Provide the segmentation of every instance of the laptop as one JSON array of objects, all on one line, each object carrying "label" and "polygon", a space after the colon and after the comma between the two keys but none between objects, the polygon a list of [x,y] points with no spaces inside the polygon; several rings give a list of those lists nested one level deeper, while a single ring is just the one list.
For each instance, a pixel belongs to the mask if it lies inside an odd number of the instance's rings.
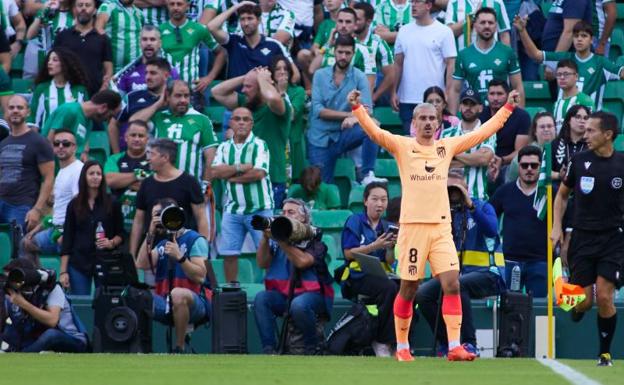
[{"label": "laptop", "polygon": [[385,278],[396,279],[400,279],[397,275],[393,273],[388,273],[382,266],[379,259],[377,257],[369,255],[356,252],[352,252],[355,259],[359,264],[362,272],[368,275],[380,277]]}]

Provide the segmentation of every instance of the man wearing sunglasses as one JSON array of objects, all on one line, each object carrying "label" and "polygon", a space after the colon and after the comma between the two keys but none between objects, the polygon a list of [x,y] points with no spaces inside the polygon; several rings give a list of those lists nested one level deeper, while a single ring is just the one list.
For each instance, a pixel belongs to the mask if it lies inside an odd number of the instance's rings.
[{"label": "man wearing sunglasses", "polygon": [[546,258],[547,246],[545,236],[546,230],[546,221],[539,219],[533,205],[534,199],[536,194],[542,156],[542,151],[538,146],[529,145],[521,149],[518,154],[519,172],[518,179],[502,186],[497,189],[490,201],[499,217],[504,214],[502,221],[503,252],[505,259],[505,269],[507,286],[509,287],[511,282],[510,276],[514,266],[519,265],[521,272],[521,287],[532,293],[534,297],[545,297],[547,293],[547,271]]},{"label": "man wearing sunglasses", "polygon": [[51,221],[44,220],[25,235],[22,241],[25,255],[36,261],[38,253],[57,255],[60,253],[60,247],[62,240],[62,231],[66,213],[67,205],[78,192],[78,181],[83,165],[81,161],[76,158],[76,139],[73,133],[67,130],[57,130],[54,134],[52,143],[54,154],[59,163],[60,169],[54,182],[52,202],[46,202],[46,211],[48,206],[52,206],[52,217]]}]

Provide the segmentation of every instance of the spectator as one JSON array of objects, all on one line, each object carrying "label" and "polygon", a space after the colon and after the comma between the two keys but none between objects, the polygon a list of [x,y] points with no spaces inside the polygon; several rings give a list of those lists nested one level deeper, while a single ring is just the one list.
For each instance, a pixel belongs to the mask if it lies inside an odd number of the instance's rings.
[{"label": "spectator", "polygon": [[136,6],[142,11],[143,15],[144,25],[152,25],[156,27],[160,26],[168,21],[168,13],[166,5],[166,1],[137,0],[135,0]]},{"label": "spectator", "polygon": [[377,330],[373,332],[374,336],[373,348],[377,356],[386,357],[391,357],[391,346],[394,342],[393,303],[398,291],[398,284],[393,280],[365,274],[361,270],[359,264],[355,259],[354,253],[367,254],[378,258],[383,268],[388,272],[392,272],[391,267],[394,262],[394,248],[397,238],[396,234],[389,230],[390,223],[381,218],[388,206],[388,192],[385,184],[374,182],[367,185],[364,191],[364,200],[365,212],[360,214],[354,214],[347,219],[342,234],[342,247],[345,258],[345,268],[340,278],[343,297],[353,299],[360,295],[364,295],[370,298],[378,307],[378,325]]},{"label": "spectator", "polygon": [[230,122],[234,132],[232,139],[220,144],[213,163],[212,172],[213,178],[223,179],[225,186],[223,216],[221,224],[221,243],[219,247],[219,254],[224,256],[224,270],[226,281],[236,281],[238,273],[238,266],[237,259],[242,247],[246,234],[250,233],[257,248],[263,233],[251,227],[251,220],[253,215],[272,217],[274,207],[269,168],[269,152],[267,143],[251,132],[254,122],[252,111],[245,107],[238,107],[233,110]]},{"label": "spectator", "polygon": [[[208,258],[208,243],[205,237],[196,231],[184,228],[176,232],[171,239],[165,238],[161,221],[161,214],[165,208],[173,207],[179,207],[175,200],[168,198],[164,198],[157,201],[151,209],[151,221],[147,235],[140,248],[136,264],[138,268],[147,270],[155,268],[156,274],[155,280],[156,286],[152,295],[155,320],[166,325],[174,324],[176,339],[174,353],[191,353],[190,347],[185,346],[185,340],[188,326],[202,324],[210,320],[212,292],[209,285],[205,282],[207,271],[205,263],[209,263]],[[171,270],[173,270],[173,282],[171,278]]]},{"label": "spectator", "polygon": [[[147,24],[142,27],[140,35],[140,42],[141,56],[124,68],[114,76],[113,81],[120,92],[128,95],[131,91],[144,90],[148,88],[146,82],[147,63],[152,59],[161,58],[162,41],[159,29],[153,25]],[[176,80],[179,79],[178,72],[174,69],[172,70],[169,64],[169,71],[172,79]]]},{"label": "spectator", "polygon": [[509,289],[511,270],[517,265],[521,270],[521,290],[522,286],[535,297],[545,297],[547,293],[546,238],[546,221],[538,218],[534,203],[542,156],[542,150],[536,146],[528,145],[518,152],[519,174],[517,181],[509,182],[497,189],[490,202],[499,217],[503,215],[502,224],[503,251],[505,259],[506,275],[505,279]]},{"label": "spectator", "polygon": [[1,20],[0,22],[8,40],[13,41],[11,45],[11,57],[15,57],[25,45],[26,27],[26,23],[22,14],[15,0],[2,0],[2,9],[0,12]]},{"label": "spectator", "polygon": [[[496,148],[496,135],[493,135],[481,143],[471,148],[467,151],[456,155],[451,163],[451,169],[457,168],[463,174],[467,181],[468,187],[469,198],[483,200],[487,199],[487,188],[488,180],[487,176],[488,166],[494,155]],[[471,89],[468,89],[462,93],[460,100],[460,112],[462,117],[459,125],[443,130],[441,137],[445,138],[458,137],[478,129],[481,125],[479,118],[483,108],[481,100],[478,93]]]},{"label": "spectator", "polygon": [[41,131],[42,135],[52,139],[56,130],[65,129],[71,131],[74,135],[77,141],[77,151],[81,158],[86,159],[88,155],[89,149],[88,139],[93,126],[94,122],[106,122],[119,113],[121,101],[121,97],[116,92],[108,90],[104,90],[94,94],[90,101],[65,103],[54,110],[46,122]]},{"label": "spectator", "polygon": [[[226,11],[233,6],[238,5],[245,0],[210,0],[206,5],[202,14],[200,23],[206,25],[211,21],[218,15]],[[225,25],[222,27],[229,33],[233,33],[237,31],[240,27],[238,16],[237,14],[234,14],[225,20]]]},{"label": "spectator", "polygon": [[360,91],[366,106],[372,106],[369,86],[365,76],[360,70],[353,68],[350,64],[355,51],[355,40],[350,36],[341,35],[336,40],[335,48],[336,66],[319,69],[313,76],[312,109],[310,116],[310,126],[307,132],[308,152],[309,164],[320,166],[322,173],[322,180],[326,183],[332,183],[336,159],[341,155],[362,145],[362,172],[364,176],[362,184],[367,184],[374,181],[387,181],[384,179],[376,178],[374,174],[374,166],[377,158],[378,146],[370,140],[352,115],[346,96],[351,90],[356,89]]},{"label": "spectator", "polygon": [[[59,279],[64,288],[69,288],[72,295],[90,295],[92,281],[95,277],[95,258],[97,251],[112,250],[122,245],[124,236],[123,219],[120,206],[107,192],[107,186],[102,167],[97,161],[90,160],[85,163],[80,173],[78,194],[69,202],[63,230],[63,237],[61,251],[61,263]],[[102,238],[96,234],[99,226],[103,227],[105,234]],[[95,279],[95,285],[99,286],[99,282]]]},{"label": "spectator", "polygon": [[[155,138],[165,138],[173,140],[178,146],[176,168],[189,174],[202,181],[210,181],[209,169],[213,159],[217,144],[213,129],[212,123],[208,117],[198,112],[190,106],[191,93],[189,85],[180,79],[168,83],[158,101],[133,115],[133,119],[149,121]],[[167,107],[167,110],[160,111],[161,107]]]},{"label": "spectator", "polygon": [[[258,5],[247,2],[241,2],[231,7],[211,20],[207,25],[215,40],[224,47],[228,54],[229,61],[226,78],[231,79],[245,74],[257,67],[267,67],[270,63],[271,58],[276,55],[283,55],[291,60],[288,52],[282,44],[275,40],[266,36],[260,32],[259,26],[261,22],[262,10]],[[222,29],[223,23],[237,13],[243,34],[229,33]],[[299,71],[292,61],[291,66],[294,74],[293,79],[296,83],[299,79]]]},{"label": "spectator", "polygon": [[285,9],[275,0],[259,0],[258,3],[262,11],[260,28],[260,32],[267,37],[272,38],[278,41],[287,48],[292,44],[292,42],[294,36],[295,20],[295,14],[292,10]]},{"label": "spectator", "polygon": [[367,47],[370,55],[375,61],[375,67],[377,71],[376,87],[371,88],[373,104],[377,104],[378,100],[384,96],[388,95],[394,83],[394,56],[392,51],[388,44],[378,34],[371,30],[375,14],[375,10],[372,5],[365,3],[356,3],[353,7],[356,14],[356,20],[354,33],[358,43],[360,43]]},{"label": "spectator", "polygon": [[337,193],[337,189],[335,190],[321,180],[321,169],[315,166],[309,166],[302,171],[300,180],[300,184],[293,184],[288,190],[288,197],[304,200],[311,209],[317,210],[339,209],[341,205],[340,197]]},{"label": "spectator", "polygon": [[127,95],[125,105],[120,114],[116,117],[111,119],[109,126],[109,136],[111,147],[114,154],[125,148],[127,144],[123,139],[125,136],[124,132],[127,127],[127,122],[131,120],[140,120],[134,116],[141,111],[156,104],[160,107],[160,103],[157,103],[165,92],[165,88],[167,80],[173,71],[168,61],[163,58],[157,57],[153,57],[146,62],[145,67],[145,75],[146,89],[133,91]]},{"label": "spectator", "polygon": [[[166,58],[177,70],[180,75],[180,79],[192,85],[193,97],[193,105],[197,110],[202,111],[204,106],[203,93],[213,80],[218,76],[225,62],[225,52],[220,48],[204,25],[188,20],[186,13],[189,6],[188,0],[167,0],[169,22],[159,25],[162,38],[162,48]],[[199,77],[199,46],[202,42],[215,53],[214,63],[209,73],[203,77]]]},{"label": "spectator", "polygon": [[489,80],[497,79],[510,82],[511,88],[519,91],[521,96],[521,104],[524,105],[524,91],[520,69],[516,55],[511,47],[495,40],[497,15],[493,8],[481,8],[476,12],[474,26],[477,37],[475,43],[464,49],[460,50],[456,61],[452,84],[449,93],[449,110],[453,113],[457,111],[456,103],[465,81],[468,87],[478,92],[482,100],[487,97]]},{"label": "spectator", "polygon": [[[273,196],[275,207],[281,208],[281,204],[286,196],[286,147],[289,136],[292,119],[292,107],[288,101],[288,94],[282,94],[275,88],[271,72],[263,68],[252,70],[246,75],[224,81],[212,90],[215,99],[229,109],[245,106],[253,113],[253,133],[267,143],[271,157],[269,165],[269,174],[273,190]],[[242,93],[237,93],[237,90],[242,87]]]},{"label": "spectator", "polygon": [[[623,67],[615,64],[610,61],[603,56],[595,55],[591,52],[591,45],[593,32],[590,24],[583,21],[576,23],[573,29],[574,49],[574,53],[568,52],[540,51],[535,45],[526,31],[526,20],[518,18],[514,19],[514,25],[518,31],[528,56],[539,63],[546,61],[558,61],[566,59],[574,61],[578,69],[578,78],[576,82],[579,91],[591,96],[597,109],[602,109],[602,98],[607,80],[605,75],[605,71],[620,78],[624,78]],[[559,93],[559,97],[563,96]]]},{"label": "spectator", "polygon": [[105,35],[98,32],[95,28],[94,19],[96,12],[96,7],[95,0],[76,0],[73,7],[73,11],[76,22],[73,27],[64,30],[57,34],[54,43],[54,47],[63,47],[73,52],[77,55],[85,70],[89,81],[89,85],[88,89],[90,96],[101,90],[108,88],[108,83],[112,77],[113,73],[113,68],[111,46],[109,38]]},{"label": "spectator", "polygon": [[[538,147],[543,149],[546,143],[551,142],[556,136],[556,129],[553,115],[549,112],[540,112],[535,115],[529,131],[529,145]],[[518,180],[518,157],[516,156],[511,162],[507,170],[505,178],[506,182],[512,182]]]},{"label": "spectator", "polygon": [[136,196],[142,182],[150,173],[149,165],[146,154],[148,138],[148,125],[143,121],[133,121],[129,123],[128,128],[125,133],[125,140],[128,145],[128,150],[112,155],[108,158],[104,167],[104,172],[113,197],[121,206],[121,210],[123,217],[125,230],[130,231],[131,229],[136,207]]},{"label": "spectator", "polygon": [[[154,174],[143,180],[136,197],[136,211],[132,227],[129,250],[135,256],[140,245],[142,235],[147,231],[152,220],[151,213],[156,202],[163,198],[173,198],[186,214],[185,228],[195,230],[208,239],[209,234],[204,199],[199,182],[189,174],[175,167],[175,161],[177,157],[178,147],[174,141],[168,139],[158,138],[152,140],[148,145],[147,154],[149,165]],[[216,284],[210,274],[212,284]]]},{"label": "spectator", "polygon": [[141,10],[134,5],[134,0],[117,0],[104,2],[98,7],[95,26],[99,33],[107,35],[110,40],[112,52],[113,71],[116,73],[135,60],[141,55],[139,42],[141,29],[142,29],[143,17]]},{"label": "spectator", "polygon": [[479,34],[476,28],[472,29],[472,21],[476,27],[481,9],[488,9],[487,13],[491,13],[493,17],[493,24],[487,23],[492,26],[491,37],[494,41],[499,41],[506,46],[510,46],[511,39],[510,36],[511,24],[509,20],[506,8],[503,0],[487,0],[474,4],[470,1],[462,0],[450,0],[447,5],[445,17],[445,22],[453,31],[454,35],[457,39],[457,46],[458,52],[478,42]]},{"label": "spectator", "polygon": [[68,204],[78,192],[79,188],[78,180],[83,166],[82,162],[76,158],[76,140],[74,134],[69,131],[59,130],[54,134],[53,147],[54,154],[59,164],[60,168],[54,181],[53,194],[53,202],[47,202],[47,206],[52,206],[52,220],[44,221],[27,233],[22,240],[25,255],[32,260],[38,260],[38,253],[60,255],[63,229]]},{"label": "spectator", "polygon": [[85,73],[78,59],[73,53],[62,48],[53,48],[47,55],[44,62],[35,80],[35,89],[31,101],[31,113],[28,119],[29,123],[39,128],[43,128],[51,113],[61,106],[67,103],[76,102],[81,103],[88,99],[87,87],[88,83]]},{"label": "spectator", "polygon": [[12,61],[9,44],[3,31],[0,28],[0,107],[4,112],[7,107],[6,105],[10,96],[14,94],[12,87],[11,79],[8,74],[10,73]]},{"label": "spectator", "polygon": [[19,95],[14,95],[9,100],[6,115],[10,128],[10,133],[8,137],[0,142],[0,223],[9,223],[15,220],[25,232],[30,231],[41,223],[42,216],[47,207],[47,203],[50,198],[54,181],[54,157],[50,143],[26,125],[26,119],[30,112],[26,99]]},{"label": "spectator", "polygon": [[605,57],[609,57],[610,37],[615,27],[618,14],[616,4],[616,2],[612,0],[594,0],[591,4],[595,4],[593,13],[592,14],[593,44],[594,51],[597,55],[601,55]]},{"label": "spectator", "polygon": [[[475,199],[471,199],[467,190],[467,186],[461,174],[449,174],[447,181],[451,210],[453,238],[456,249],[460,257],[461,270],[459,280],[462,309],[461,342],[467,351],[477,354],[477,338],[472,316],[471,299],[480,299],[490,296],[498,295],[505,291],[505,263],[498,234],[498,224],[495,209],[486,201]],[[440,307],[439,301],[441,288],[439,280],[430,279],[419,286],[416,296],[416,302],[432,330],[435,334],[438,356],[444,356],[448,353],[446,344],[447,338],[445,325],[436,325],[436,318],[444,322],[442,316],[438,314]]]},{"label": "spectator", "polygon": [[[528,131],[531,124],[531,120],[530,115],[523,109],[517,106],[501,130],[496,133],[496,145],[495,155],[491,165],[497,170],[498,176],[493,184],[495,188],[504,183],[506,173],[509,166],[517,157],[518,151],[529,143]],[[483,109],[480,115],[480,121],[484,122],[489,120],[504,105],[510,91],[510,88],[505,80],[493,79],[488,83],[487,99],[488,103]]]},{"label": "spectator", "polygon": [[[432,86],[425,90],[423,97],[424,102],[431,104],[436,108],[438,115],[438,120],[440,121],[440,125],[436,131],[434,137],[435,139],[439,139],[444,129],[459,125],[461,121],[447,110],[448,104],[444,92],[440,87]],[[410,125],[410,135],[415,136],[414,128]]]},{"label": "spectator", "polygon": [[[23,296],[22,290],[8,289],[0,307],[0,312],[3,316],[0,322],[0,331],[4,340],[9,346],[8,351],[35,352],[52,351],[56,352],[83,353],[87,352],[87,332],[65,295],[60,286],[56,285],[50,290],[42,287],[26,288],[33,291],[34,295]],[[2,274],[5,278],[13,270],[17,268],[31,271],[37,268],[35,264],[24,258],[17,258],[10,261],[2,270]],[[11,321],[5,325],[5,313]]]},{"label": "spectator", "polygon": [[[256,260],[259,267],[266,270],[264,282],[266,290],[257,293],[254,302],[254,314],[262,345],[262,351],[266,354],[275,354],[277,346],[275,335],[275,319],[284,315],[288,311],[294,325],[302,334],[305,347],[304,354],[318,354],[318,348],[324,341],[317,338],[317,323],[320,318],[329,319],[333,304],[334,293],[332,282],[325,259],[327,255],[327,246],[321,241],[320,236],[296,244],[277,240],[272,237],[270,229],[266,229],[263,233],[256,255]],[[310,226],[310,213],[303,201],[290,198],[284,202],[282,215]]]},{"label": "spectator", "polygon": [[273,58],[269,67],[274,85],[276,89],[282,96],[286,95],[292,109],[291,120],[291,125],[289,137],[289,152],[291,164],[291,174],[293,179],[296,179],[301,173],[306,164],[306,159],[305,128],[307,123],[304,119],[305,112],[306,96],[304,88],[298,85],[292,83],[293,74],[287,58],[280,55]]},{"label": "spectator", "polygon": [[408,24],[412,21],[413,13],[413,1],[409,0],[381,0],[377,2],[376,9],[377,9],[374,21],[375,26],[374,31],[377,34],[389,44],[394,47],[394,45],[401,27]]},{"label": "spectator", "polygon": [[595,109],[594,101],[587,94],[580,92],[577,85],[578,77],[578,68],[575,62],[569,59],[564,59],[559,61],[556,72],[557,84],[562,93],[558,100],[554,103],[553,112],[556,124],[556,132],[559,133],[565,116],[568,110],[575,105],[583,105],[593,110]]},{"label": "spectator", "polygon": [[590,0],[562,0],[550,8],[542,34],[542,48],[546,51],[553,51],[566,52],[571,48],[573,41],[573,27],[581,20],[591,24],[592,11]]},{"label": "spectator", "polygon": [[409,133],[412,120],[412,112],[416,105],[423,102],[422,96],[427,88],[435,85],[445,90],[445,85],[450,86],[452,80],[451,76],[453,71],[457,54],[453,34],[450,28],[432,18],[430,13],[433,0],[426,0],[422,2],[412,2],[412,15],[414,22],[403,26],[397,36],[395,46],[395,59],[396,75],[391,100],[392,107],[398,111],[405,134]]},{"label": "spectator", "polygon": [[284,9],[293,11],[295,19],[294,34],[296,42],[295,46],[302,49],[307,49],[311,47],[311,45],[316,16],[322,9],[322,0],[277,0],[278,4]]}]

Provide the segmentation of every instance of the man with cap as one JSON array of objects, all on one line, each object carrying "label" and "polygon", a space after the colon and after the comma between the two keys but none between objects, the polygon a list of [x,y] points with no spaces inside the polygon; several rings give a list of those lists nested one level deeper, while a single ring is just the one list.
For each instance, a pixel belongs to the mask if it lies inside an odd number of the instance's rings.
[{"label": "man with cap", "polygon": [[[451,165],[451,169],[463,174],[468,184],[468,192],[471,198],[476,199],[487,199],[487,170],[489,162],[493,159],[496,147],[496,135],[493,135],[485,141],[471,148],[464,153],[456,155]],[[464,90],[460,97],[460,104],[459,109],[462,117],[460,123],[456,126],[445,129],[442,133],[441,137],[446,138],[459,136],[473,131],[481,126],[481,122],[479,118],[483,108],[479,94],[471,88]]]},{"label": "man with cap", "polygon": [[[452,231],[454,244],[459,256],[461,266],[459,281],[463,319],[461,325],[461,341],[466,351],[477,354],[476,343],[476,331],[473,323],[470,299],[478,299],[499,294],[505,287],[505,263],[498,234],[498,225],[496,213],[492,205],[480,199],[471,199],[467,191],[467,185],[462,175],[451,171],[448,176],[447,186],[452,219]],[[448,354],[446,329],[443,319],[436,314],[440,309],[438,304],[441,288],[439,280],[431,279],[419,286],[415,300],[433,332],[436,342],[438,356],[444,356]],[[436,319],[442,321],[436,328]]]}]

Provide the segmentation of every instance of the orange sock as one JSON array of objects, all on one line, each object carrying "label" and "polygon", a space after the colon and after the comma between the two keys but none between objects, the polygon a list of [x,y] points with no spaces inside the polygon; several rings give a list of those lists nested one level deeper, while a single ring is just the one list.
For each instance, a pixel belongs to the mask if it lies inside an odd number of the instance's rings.
[{"label": "orange sock", "polygon": [[396,295],[393,308],[394,310],[395,331],[397,343],[397,350],[405,349],[405,348],[409,349],[409,333],[413,310],[413,302],[405,299],[399,294]]},{"label": "orange sock", "polygon": [[450,350],[460,345],[460,337],[462,318],[461,298],[459,294],[455,295],[444,295],[442,305],[442,313],[444,321],[446,325],[449,347]]}]

